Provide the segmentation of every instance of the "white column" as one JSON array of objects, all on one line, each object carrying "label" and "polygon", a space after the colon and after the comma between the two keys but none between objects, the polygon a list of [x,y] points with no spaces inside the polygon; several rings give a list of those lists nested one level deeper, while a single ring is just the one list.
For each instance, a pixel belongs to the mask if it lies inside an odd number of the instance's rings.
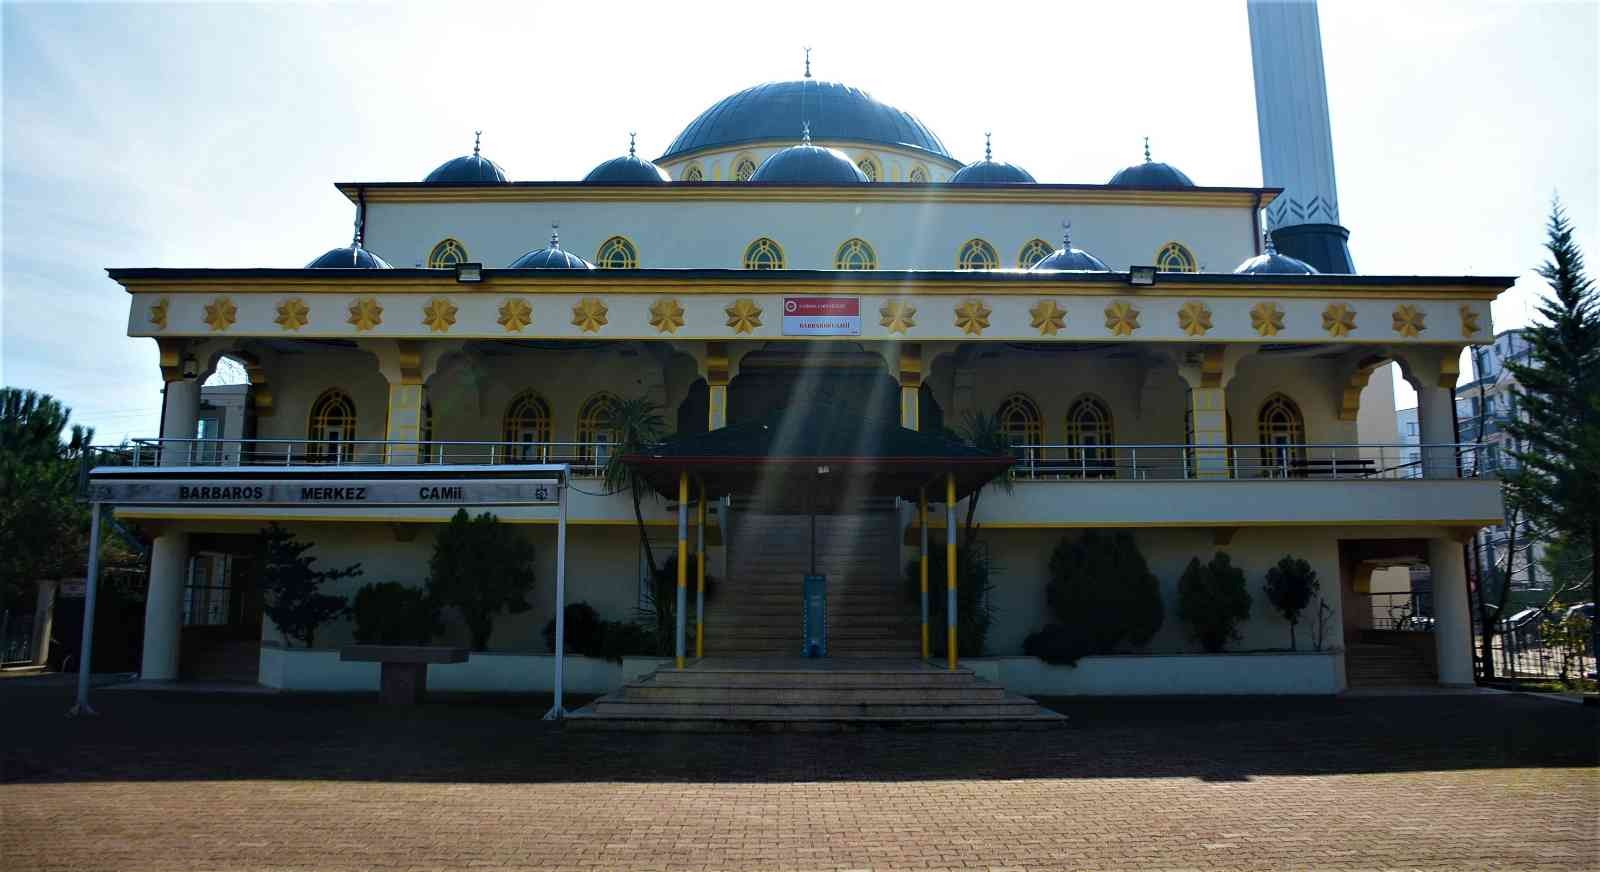
[{"label": "white column", "polygon": [[[1424,445],[1453,445],[1458,441],[1454,415],[1454,389],[1427,385],[1418,386],[1418,409],[1420,440]],[[1423,476],[1427,478],[1452,478],[1458,475],[1454,448],[1425,448],[1422,453]]]},{"label": "white column", "polygon": [[1472,655],[1472,638],[1462,543],[1452,538],[1429,539],[1428,556],[1432,572],[1433,604],[1435,623],[1434,632],[1440,685],[1453,686],[1471,686],[1474,682]]},{"label": "white column", "polygon": [[[197,434],[201,382],[197,380],[178,380],[166,382],[161,435],[162,439],[194,439]],[[193,442],[164,444],[160,456],[160,466],[181,466],[191,464]]]},{"label": "white column", "polygon": [[33,629],[33,648],[30,661],[35,666],[45,665],[49,652],[49,640],[53,627],[53,616],[59,583],[55,580],[41,580],[38,584]]},{"label": "white column", "polygon": [[188,534],[168,531],[156,537],[153,544],[145,617],[142,664],[140,676],[142,680],[172,681],[178,678],[179,642],[181,627],[181,601],[185,586],[188,561]]}]

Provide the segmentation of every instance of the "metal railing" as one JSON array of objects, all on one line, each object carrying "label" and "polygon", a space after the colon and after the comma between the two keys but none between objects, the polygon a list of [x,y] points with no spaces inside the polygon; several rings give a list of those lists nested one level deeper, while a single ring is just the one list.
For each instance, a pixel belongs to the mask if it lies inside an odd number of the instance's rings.
[{"label": "metal railing", "polygon": [[465,465],[504,465],[568,463],[574,476],[599,477],[617,446],[608,442],[539,442],[355,440],[330,441],[269,439],[140,438],[131,440],[126,455],[120,459],[127,465],[139,467],[168,466],[214,467],[292,466]]},{"label": "metal railing", "polygon": [[1421,632],[1432,632],[1436,626],[1432,611],[1432,593],[1425,591],[1375,593],[1369,594],[1373,629]]},{"label": "metal railing", "polygon": [[1478,459],[1485,446],[1463,443],[1439,444],[1404,444],[1327,443],[1321,444],[1236,444],[1224,446],[1198,446],[1185,444],[1099,445],[1046,444],[1012,446],[1018,459],[1010,473],[1015,480],[1119,479],[1123,480],[1310,479],[1415,479],[1474,478],[1487,471]]}]

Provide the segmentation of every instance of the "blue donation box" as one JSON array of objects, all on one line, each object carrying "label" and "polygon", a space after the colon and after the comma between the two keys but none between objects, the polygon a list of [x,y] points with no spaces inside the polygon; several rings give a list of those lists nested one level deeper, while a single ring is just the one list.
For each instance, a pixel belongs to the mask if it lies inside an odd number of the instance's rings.
[{"label": "blue donation box", "polygon": [[803,591],[804,609],[804,620],[802,657],[825,657],[827,650],[827,598],[826,577],[822,575],[806,575],[804,579]]}]

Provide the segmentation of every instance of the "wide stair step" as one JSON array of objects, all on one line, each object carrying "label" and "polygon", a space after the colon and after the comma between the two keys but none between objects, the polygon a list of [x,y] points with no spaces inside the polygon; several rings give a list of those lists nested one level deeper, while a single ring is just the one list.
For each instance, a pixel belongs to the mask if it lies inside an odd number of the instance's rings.
[{"label": "wide stair step", "polygon": [[1390,645],[1371,643],[1357,643],[1349,646],[1346,652],[1346,677],[1348,685],[1353,688],[1372,687],[1407,687],[1430,686],[1437,684],[1437,677],[1420,654],[1413,649],[1400,645]]}]

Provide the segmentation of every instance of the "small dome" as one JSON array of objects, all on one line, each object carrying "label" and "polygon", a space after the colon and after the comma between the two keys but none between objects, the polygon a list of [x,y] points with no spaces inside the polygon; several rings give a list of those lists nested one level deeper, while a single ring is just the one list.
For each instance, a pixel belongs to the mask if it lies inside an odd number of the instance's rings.
[{"label": "small dome", "polygon": [[308,263],[306,268],[313,269],[333,268],[338,269],[389,269],[393,267],[380,257],[362,247],[357,242],[349,246],[332,249]]},{"label": "small dome", "polygon": [[553,225],[551,239],[548,247],[535,250],[525,253],[510,264],[510,269],[556,269],[593,270],[596,266],[582,258],[561,249],[555,224]]},{"label": "small dome", "polygon": [[983,160],[966,165],[956,172],[950,179],[951,184],[1030,184],[1037,183],[1033,176],[1021,167],[1001,161],[993,161],[990,134],[986,132],[985,156]]},{"label": "small dome", "polygon": [[1181,171],[1169,164],[1153,161],[1150,154],[1148,138],[1146,138],[1143,162],[1125,168],[1117,172],[1109,181],[1107,185],[1116,186],[1151,188],[1190,188],[1195,186],[1191,179]]},{"label": "small dome", "polygon": [[667,173],[655,164],[636,155],[634,141],[634,135],[630,132],[630,143],[627,155],[608,160],[595,167],[584,179],[584,183],[609,184],[657,184],[669,182],[670,178]]},{"label": "small dome", "polygon": [[507,179],[501,167],[479,154],[479,138],[482,132],[477,130],[472,154],[455,158],[440,165],[425,177],[424,183],[442,184],[505,183]]},{"label": "small dome", "polygon": [[749,181],[759,183],[840,185],[869,183],[869,179],[846,155],[836,149],[812,145],[808,127],[800,144],[783,149],[768,157],[756,170]]},{"label": "small dome", "polygon": [[1063,246],[1030,267],[1029,271],[1078,271],[1111,272],[1110,267],[1093,255],[1081,249],[1072,247],[1070,239],[1070,221],[1063,221]]},{"label": "small dome", "polygon": [[1319,274],[1317,270],[1307,263],[1298,259],[1277,252],[1270,234],[1265,234],[1265,253],[1247,259],[1234,270],[1234,274],[1310,275]]}]

